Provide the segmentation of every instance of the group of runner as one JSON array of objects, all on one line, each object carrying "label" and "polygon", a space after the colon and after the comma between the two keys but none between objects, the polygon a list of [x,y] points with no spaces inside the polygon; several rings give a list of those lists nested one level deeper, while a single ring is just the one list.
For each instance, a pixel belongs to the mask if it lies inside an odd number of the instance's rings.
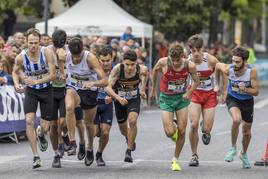
[{"label": "group of runner", "polygon": [[[61,168],[61,160],[66,150],[68,155],[77,155],[78,160],[84,160],[85,166],[90,166],[95,158],[98,166],[106,166],[102,154],[109,140],[109,134],[113,119],[113,105],[121,134],[126,140],[125,162],[133,162],[132,153],[136,148],[137,124],[140,108],[140,98],[146,99],[146,86],[149,74],[146,67],[137,63],[137,53],[133,50],[127,50],[123,55],[122,62],[114,66],[112,64],[112,49],[108,46],[102,47],[96,56],[83,48],[83,41],[77,37],[72,37],[66,45],[67,34],[62,30],[56,30],[52,36],[53,45],[46,47],[40,46],[40,32],[36,29],[29,29],[26,33],[27,48],[16,57],[12,75],[16,92],[25,93],[24,109],[26,117],[26,131],[33,155],[33,168],[38,168],[43,165],[38,153],[37,144],[42,152],[48,149],[47,132],[49,131],[54,156],[52,167]],[[178,44],[171,44],[168,57],[160,58],[152,71],[152,88],[149,97],[156,97],[158,89],[156,85],[158,73],[162,74],[160,81],[160,87],[159,106],[162,111],[162,118],[165,134],[173,140],[176,144],[174,155],[171,164],[171,170],[176,171],[182,170],[178,161],[184,144],[189,110],[190,131],[189,136],[192,153],[189,166],[199,166],[198,149],[198,127],[201,126],[202,140],[205,145],[209,145],[211,138],[210,133],[214,122],[215,110],[218,100],[226,104],[233,121],[231,131],[231,139],[232,143],[224,160],[230,163],[237,152],[236,143],[240,124],[242,125],[243,135],[242,143],[243,147],[240,153],[243,168],[251,168],[247,155],[247,150],[251,136],[251,127],[253,119],[253,96],[258,95],[258,82],[256,69],[247,63],[248,55],[248,50],[240,45],[233,49],[232,64],[228,65],[219,62],[217,58],[203,51],[203,39],[197,35],[193,35],[187,40],[191,54],[187,57],[182,46]],[[40,125],[35,129],[34,123],[38,104],[40,105],[41,116]],[[99,136],[99,144],[94,156],[93,140],[95,136]],[[79,135],[79,145],[77,145],[75,132],[77,127]],[[84,137],[85,129],[87,141]],[[200,121],[200,115],[204,118]]]}]

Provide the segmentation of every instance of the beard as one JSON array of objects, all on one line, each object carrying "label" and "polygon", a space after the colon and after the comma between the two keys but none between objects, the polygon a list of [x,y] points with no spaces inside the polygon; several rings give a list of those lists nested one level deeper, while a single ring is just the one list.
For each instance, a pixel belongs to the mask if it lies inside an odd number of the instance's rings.
[{"label": "beard", "polygon": [[244,61],[240,67],[234,67],[234,71],[237,71],[235,72],[240,71],[244,66],[245,64]]}]

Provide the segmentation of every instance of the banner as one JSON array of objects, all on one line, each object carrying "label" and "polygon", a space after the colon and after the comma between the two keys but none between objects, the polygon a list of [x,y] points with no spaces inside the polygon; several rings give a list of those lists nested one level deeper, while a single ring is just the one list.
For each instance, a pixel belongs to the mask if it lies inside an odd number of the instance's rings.
[{"label": "banner", "polygon": [[[14,86],[4,85],[5,86],[0,86],[0,133],[4,133],[24,131],[26,130],[26,126],[24,110],[23,106],[24,94],[17,93],[14,88]],[[37,116],[41,116],[38,113],[37,114]]]},{"label": "banner", "polygon": [[259,59],[255,61],[254,66],[256,67],[258,75],[258,78],[260,85],[267,85],[268,83],[268,59]]}]

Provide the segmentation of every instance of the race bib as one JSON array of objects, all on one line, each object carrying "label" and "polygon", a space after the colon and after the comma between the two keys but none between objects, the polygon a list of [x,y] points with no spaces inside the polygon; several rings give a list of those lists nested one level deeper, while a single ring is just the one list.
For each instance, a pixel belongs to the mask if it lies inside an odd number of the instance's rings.
[{"label": "race bib", "polygon": [[84,80],[79,80],[75,78],[72,78],[71,76],[70,81],[70,82],[75,86],[79,88],[82,88],[83,86]]},{"label": "race bib", "polygon": [[177,93],[181,93],[185,92],[185,84],[179,84],[176,82],[168,82],[168,91],[174,92]]},{"label": "race bib", "polygon": [[136,89],[137,90],[127,91],[120,91],[119,89],[118,94],[119,96],[125,98],[125,99],[129,99],[136,98],[138,94],[138,90]]},{"label": "race bib", "polygon": [[35,80],[43,79],[46,75],[47,77],[47,73],[45,74],[35,75],[29,76],[30,79]]},{"label": "race bib", "polygon": [[209,80],[204,80],[200,81],[200,85],[197,87],[201,89],[206,89],[213,86],[212,85],[210,78]]}]

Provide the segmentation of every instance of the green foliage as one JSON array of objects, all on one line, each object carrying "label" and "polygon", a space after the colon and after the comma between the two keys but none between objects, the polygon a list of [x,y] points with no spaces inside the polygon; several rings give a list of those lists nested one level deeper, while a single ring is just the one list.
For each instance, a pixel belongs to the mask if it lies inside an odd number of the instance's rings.
[{"label": "green foliage", "polygon": [[1,0],[0,3],[0,15],[2,15],[6,9],[11,9],[18,13],[22,13],[22,14],[27,16],[32,15],[41,18],[43,15],[43,10],[44,8],[43,4],[43,0]]}]

